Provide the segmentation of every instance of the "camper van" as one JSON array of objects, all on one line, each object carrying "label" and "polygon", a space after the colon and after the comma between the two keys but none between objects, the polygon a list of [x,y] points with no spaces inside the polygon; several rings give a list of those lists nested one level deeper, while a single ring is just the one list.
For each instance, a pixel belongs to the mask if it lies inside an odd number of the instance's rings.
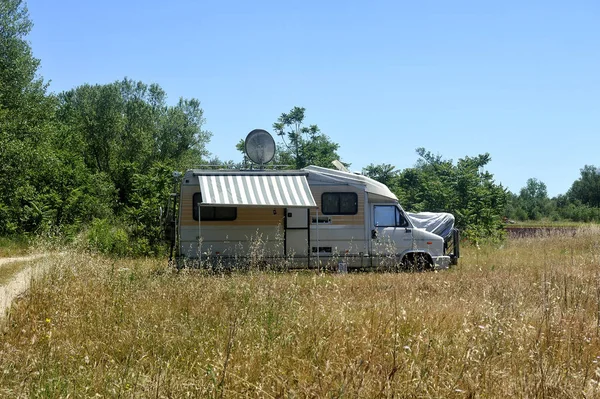
[{"label": "camper van", "polygon": [[294,267],[315,268],[332,267],[341,270],[352,268],[390,268],[444,269],[458,260],[458,231],[453,228],[454,218],[449,214],[437,214],[411,215],[404,211],[397,198],[388,187],[364,175],[314,166],[309,166],[299,170],[225,170],[191,169],[184,174],[180,186],[178,216],[175,240],[179,259],[240,264],[250,258],[283,259]]}]

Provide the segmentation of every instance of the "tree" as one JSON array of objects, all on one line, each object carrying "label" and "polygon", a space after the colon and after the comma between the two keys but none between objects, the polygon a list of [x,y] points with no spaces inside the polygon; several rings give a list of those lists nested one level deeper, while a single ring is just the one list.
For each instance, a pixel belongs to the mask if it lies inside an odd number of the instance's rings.
[{"label": "tree", "polygon": [[305,108],[295,107],[288,113],[283,113],[273,125],[273,129],[281,139],[285,149],[279,151],[279,159],[283,162],[289,162],[294,169],[299,169],[309,165],[313,165],[325,167],[332,167],[331,161],[341,159],[337,153],[339,148],[339,144],[332,142],[329,137],[321,132],[317,125],[304,126],[305,112]]},{"label": "tree", "polygon": [[434,155],[423,148],[418,148],[417,153],[420,157],[415,167],[406,169],[399,173],[398,180],[398,187],[395,192],[405,209],[416,212],[424,211],[443,212],[449,212],[455,215],[457,226],[462,229],[466,236],[475,240],[485,237],[501,235],[502,227],[502,219],[507,198],[507,192],[502,186],[495,183],[491,174],[483,169],[492,160],[488,153],[472,157],[464,157],[455,164],[450,160],[445,160],[439,155]]},{"label": "tree", "polygon": [[0,0],[0,128],[3,138],[7,136],[36,139],[41,134],[52,113],[54,104],[51,99],[46,97],[46,90],[47,86],[37,74],[40,61],[33,57],[31,48],[25,38],[30,31],[33,25],[29,17],[27,8],[21,0]]},{"label": "tree", "polygon": [[472,157],[464,157],[457,162],[456,169],[456,188],[453,203],[459,227],[463,228],[468,236],[475,240],[484,237],[494,237],[502,235],[503,231],[502,219],[507,200],[507,190],[501,185],[496,184],[491,173],[483,169],[491,160],[491,156],[487,153]]},{"label": "tree", "polygon": [[434,155],[423,148],[419,148],[415,151],[420,156],[414,168],[405,169],[399,174],[398,183],[397,195],[402,204],[407,208],[416,212],[425,211],[448,211],[452,205],[452,199],[454,195],[456,177],[454,177],[455,171],[455,167],[450,160],[445,160],[439,155]]},{"label": "tree", "polygon": [[521,206],[525,212],[528,219],[531,220],[538,220],[544,216],[548,216],[549,212],[550,201],[547,195],[547,187],[544,183],[535,178],[531,178],[526,181],[526,186],[521,189],[518,199]]},{"label": "tree", "polygon": [[70,146],[70,152],[80,154],[85,165],[94,173],[104,173],[109,176],[119,194],[117,210],[131,201],[130,195],[133,191],[134,175],[142,175],[158,162],[169,165],[173,168],[184,169],[202,163],[202,158],[208,155],[205,146],[212,134],[202,129],[204,123],[203,112],[197,99],[182,99],[174,106],[166,106],[166,94],[157,84],[148,85],[128,79],[124,80],[104,85],[83,85],[60,95],[59,119],[65,126],[60,138],[63,146]]},{"label": "tree", "polygon": [[388,187],[393,184],[394,179],[398,176],[398,172],[394,166],[390,164],[382,164],[376,165],[371,163],[364,169],[363,173],[367,176],[384,184],[388,186]]},{"label": "tree", "polygon": [[[60,162],[52,152],[50,138],[55,126],[53,116],[56,102],[54,97],[46,95],[47,86],[37,74],[40,61],[33,56],[26,38],[32,26],[25,4],[20,0],[0,0],[0,234],[19,233],[36,230],[48,220],[52,219],[51,213],[44,203],[44,197],[49,195]],[[43,182],[42,176],[48,180]]]},{"label": "tree", "polygon": [[580,201],[582,204],[599,208],[600,206],[600,169],[592,165],[585,165],[580,171],[581,177],[574,182],[566,195],[573,201]]},{"label": "tree", "polygon": [[400,172],[393,165],[389,164],[382,164],[376,165],[371,163],[366,167],[364,168],[363,173],[367,176],[384,184],[388,187],[394,192],[398,192],[399,174]]},{"label": "tree", "polygon": [[513,193],[509,191],[507,194],[507,204],[505,208],[505,213],[504,215],[506,219],[515,220],[519,220],[523,221],[528,219],[527,213],[524,208],[521,200],[520,199],[518,194]]},{"label": "tree", "polygon": [[119,223],[120,239],[130,237],[132,242],[120,241],[119,252],[149,253],[158,249],[161,235],[159,209],[168,193],[173,169],[183,169],[199,163],[208,153],[205,147],[211,134],[203,129],[204,120],[200,102],[195,99],[182,99],[174,106],[167,106],[165,92],[156,84],[148,85],[128,79],[105,85],[83,85],[56,96],[46,94],[47,86],[37,73],[40,61],[34,58],[26,37],[33,26],[23,0],[0,0],[0,235],[23,234],[72,236],[85,224],[90,224],[93,231],[110,236],[110,230],[101,232],[102,226],[112,227]]}]

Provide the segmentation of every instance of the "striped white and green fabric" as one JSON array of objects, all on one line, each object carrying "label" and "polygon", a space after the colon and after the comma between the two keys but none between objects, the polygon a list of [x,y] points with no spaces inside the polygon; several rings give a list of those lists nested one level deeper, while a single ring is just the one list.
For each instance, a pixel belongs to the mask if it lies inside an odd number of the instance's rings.
[{"label": "striped white and green fabric", "polygon": [[317,207],[305,175],[250,174],[242,172],[238,174],[207,174],[198,176],[203,205],[224,206],[308,207]]}]

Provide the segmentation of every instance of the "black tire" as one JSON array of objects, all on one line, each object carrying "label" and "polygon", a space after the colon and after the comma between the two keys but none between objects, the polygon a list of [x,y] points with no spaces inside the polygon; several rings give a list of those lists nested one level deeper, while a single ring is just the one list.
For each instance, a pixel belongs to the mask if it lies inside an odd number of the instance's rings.
[{"label": "black tire", "polygon": [[426,254],[422,253],[412,253],[405,255],[402,261],[402,267],[404,271],[413,272],[420,272],[429,270],[433,270],[433,263],[430,256]]}]

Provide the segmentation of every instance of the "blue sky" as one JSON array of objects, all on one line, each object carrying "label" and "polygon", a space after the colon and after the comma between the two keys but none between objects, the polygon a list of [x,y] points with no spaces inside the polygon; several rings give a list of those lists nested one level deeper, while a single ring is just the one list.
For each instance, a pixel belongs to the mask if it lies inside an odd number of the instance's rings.
[{"label": "blue sky", "polygon": [[205,112],[206,128],[214,133],[208,149],[222,160],[241,159],[234,145],[255,127],[269,130],[279,115],[298,105],[306,108],[306,123],[318,125],[339,147],[341,158],[357,171],[369,164],[391,163],[400,169],[413,166],[417,159],[415,149],[421,147],[452,160],[487,152],[493,157],[488,169],[497,181],[517,193],[531,176],[546,183],[550,197],[567,191],[585,164],[600,165],[600,2],[594,1],[375,1],[370,2],[340,1],[145,1],[105,0],[101,2],[28,0],[28,8],[35,27],[29,37],[35,56],[42,60],[41,75],[50,82],[50,91],[59,92],[84,84],[108,83],[125,77],[161,85],[173,104],[181,97],[199,99]]}]

